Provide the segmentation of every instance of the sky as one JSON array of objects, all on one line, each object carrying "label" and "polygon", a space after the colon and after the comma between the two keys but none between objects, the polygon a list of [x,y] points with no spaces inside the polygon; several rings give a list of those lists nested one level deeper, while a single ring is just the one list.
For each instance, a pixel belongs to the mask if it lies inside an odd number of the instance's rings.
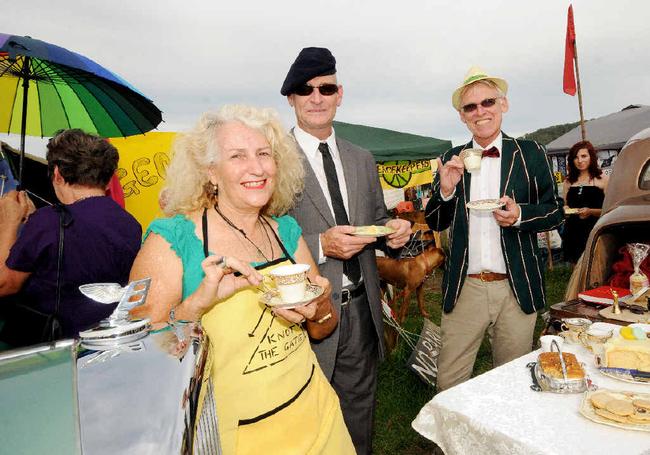
[{"label": "sky", "polygon": [[[551,125],[579,120],[577,98],[562,93],[562,81],[568,1],[561,0],[529,1],[505,0],[414,0],[392,1],[382,0],[274,1],[252,0],[227,1],[207,0],[26,0],[2,9],[0,32],[38,38],[85,55],[128,80],[164,112],[159,131],[180,131],[190,128],[202,113],[230,102],[277,108],[286,128],[294,124],[293,112],[279,91],[291,63],[304,46],[328,47],[337,59],[338,80],[344,86],[344,97],[336,119],[451,140],[455,144],[466,142],[471,137],[451,105],[451,95],[471,65],[481,65],[488,73],[508,80],[510,111],[504,115],[503,131],[515,137]],[[573,4],[585,116],[586,120],[615,112],[631,104],[650,104],[650,26],[650,3],[639,0],[575,0]],[[1,132],[0,139],[18,147],[18,140]]]}]

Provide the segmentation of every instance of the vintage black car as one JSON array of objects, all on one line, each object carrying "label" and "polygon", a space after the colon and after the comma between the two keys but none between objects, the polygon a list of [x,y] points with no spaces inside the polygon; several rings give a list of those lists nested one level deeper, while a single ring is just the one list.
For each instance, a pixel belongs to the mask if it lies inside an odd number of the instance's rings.
[{"label": "vintage black car", "polygon": [[603,205],[602,215],[594,227],[589,237],[583,255],[576,265],[565,295],[565,302],[552,306],[551,318],[583,316],[595,320],[603,320],[596,307],[580,302],[577,298],[579,292],[610,284],[613,263],[620,257],[619,249],[628,243],[643,243],[650,244],[650,127],[631,138],[619,154],[614,166]]}]

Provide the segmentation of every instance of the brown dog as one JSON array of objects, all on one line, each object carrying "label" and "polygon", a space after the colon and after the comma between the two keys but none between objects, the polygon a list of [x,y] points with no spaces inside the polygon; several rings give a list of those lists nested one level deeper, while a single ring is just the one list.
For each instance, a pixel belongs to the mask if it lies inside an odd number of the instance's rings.
[{"label": "brown dog", "polygon": [[[405,322],[411,294],[415,289],[421,316],[426,317],[430,316],[425,308],[424,297],[424,281],[434,270],[444,263],[445,257],[444,251],[431,243],[422,253],[412,258],[396,259],[385,257],[376,257],[380,279],[403,291],[395,294],[389,304],[397,312],[399,323]],[[398,311],[396,305],[398,297],[402,297],[402,304]]]}]

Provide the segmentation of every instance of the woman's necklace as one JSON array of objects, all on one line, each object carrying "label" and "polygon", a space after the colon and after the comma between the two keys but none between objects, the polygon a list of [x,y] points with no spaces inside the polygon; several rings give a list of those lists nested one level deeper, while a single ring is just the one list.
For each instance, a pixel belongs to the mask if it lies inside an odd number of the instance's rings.
[{"label": "woman's necklace", "polygon": [[578,178],[577,183],[578,189],[578,193],[577,193],[579,196],[582,195],[584,186],[589,186],[590,182],[591,184],[591,178],[588,174],[586,183],[581,182],[580,175]]},{"label": "woman's necklace", "polygon": [[[248,237],[245,231],[237,226],[228,218],[220,211],[217,204],[214,205],[215,210],[226,223],[230,228],[237,232],[247,241],[254,247],[258,255],[258,259],[263,259],[267,262],[270,262],[269,258],[265,255],[263,251]],[[271,251],[271,259],[274,255],[273,246],[268,233],[264,224],[260,222],[260,218],[259,214],[256,223],[258,223],[265,234]]]}]

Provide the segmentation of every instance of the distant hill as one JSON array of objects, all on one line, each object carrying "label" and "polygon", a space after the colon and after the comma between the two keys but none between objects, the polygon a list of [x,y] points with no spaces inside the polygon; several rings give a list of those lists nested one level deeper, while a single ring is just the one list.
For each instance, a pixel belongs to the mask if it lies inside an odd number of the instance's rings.
[{"label": "distant hill", "polygon": [[539,129],[531,133],[526,134],[520,138],[523,139],[534,140],[543,145],[546,145],[557,138],[576,127],[580,122],[572,122],[574,123],[569,123],[557,125]]}]

